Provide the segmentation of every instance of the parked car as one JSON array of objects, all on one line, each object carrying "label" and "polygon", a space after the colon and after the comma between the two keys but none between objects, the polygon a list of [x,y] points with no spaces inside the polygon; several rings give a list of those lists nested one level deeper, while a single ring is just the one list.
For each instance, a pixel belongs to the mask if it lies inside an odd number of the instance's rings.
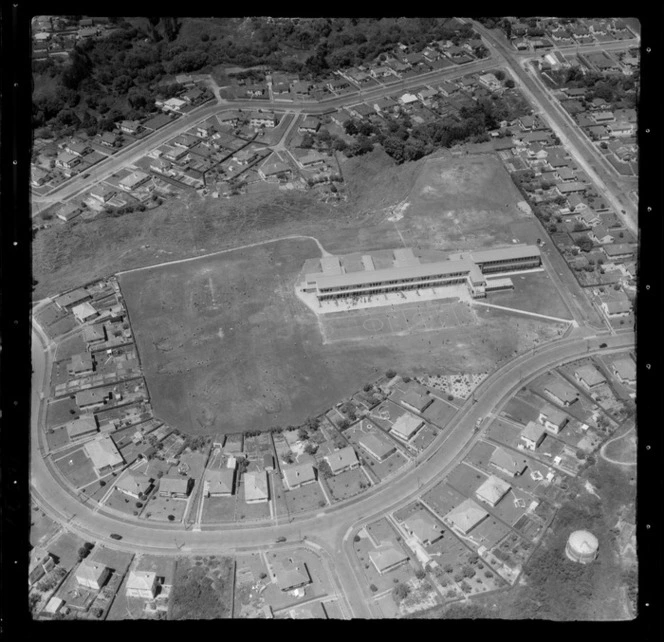
[{"label": "parked car", "polygon": [[110,536],[112,539],[121,540],[122,538],[122,536],[116,533],[111,533]]}]

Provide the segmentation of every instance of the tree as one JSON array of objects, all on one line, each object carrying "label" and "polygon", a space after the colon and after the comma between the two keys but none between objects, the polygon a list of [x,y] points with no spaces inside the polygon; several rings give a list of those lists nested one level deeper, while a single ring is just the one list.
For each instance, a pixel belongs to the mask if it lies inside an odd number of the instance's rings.
[{"label": "tree", "polygon": [[510,78],[510,79],[505,80],[504,85],[509,89],[511,89],[515,87],[515,81]]},{"label": "tree", "polygon": [[504,80],[506,76],[504,71],[500,69],[501,70],[497,70],[494,75],[499,81],[503,81]]},{"label": "tree", "polygon": [[410,593],[410,589],[407,584],[399,582],[395,586],[393,590],[393,595],[396,601],[400,602],[407,597]]},{"label": "tree", "polygon": [[426,572],[422,569],[418,569],[415,574],[416,578],[421,580],[425,578],[426,576]]},{"label": "tree", "polygon": [[397,373],[396,372],[395,370],[391,369],[390,369],[385,372],[385,376],[389,379],[391,379],[395,377]]},{"label": "tree", "polygon": [[310,133],[305,133],[300,144],[300,147],[305,148],[312,148],[314,143],[314,139]]},{"label": "tree", "polygon": [[372,390],[373,387],[372,384],[368,383],[363,386],[363,390],[364,392],[368,392]]},{"label": "tree", "polygon": [[167,517],[167,518],[169,521],[173,521],[175,520],[175,516],[171,514],[170,513]]}]

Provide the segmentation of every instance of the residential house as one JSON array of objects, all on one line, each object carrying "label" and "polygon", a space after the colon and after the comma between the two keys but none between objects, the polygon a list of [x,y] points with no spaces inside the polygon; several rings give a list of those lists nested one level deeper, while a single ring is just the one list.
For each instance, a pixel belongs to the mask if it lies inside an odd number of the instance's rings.
[{"label": "residential house", "polygon": [[71,442],[72,441],[95,433],[98,431],[97,420],[95,416],[83,416],[66,424],[66,431]]},{"label": "residential house", "polygon": [[[599,215],[593,210],[589,208],[585,208],[582,212],[575,216],[576,220],[581,223],[588,227],[592,227],[599,224],[601,219]],[[569,203],[569,197],[568,200]]]},{"label": "residential house", "polygon": [[588,391],[594,390],[606,382],[605,378],[597,369],[594,365],[588,364],[577,369],[574,374],[575,379]]},{"label": "residential house", "polygon": [[538,422],[542,424],[548,430],[554,434],[559,434],[562,429],[569,421],[569,417],[562,411],[549,404],[547,404],[539,410]]},{"label": "residential house", "polygon": [[92,374],[95,368],[95,364],[92,355],[85,353],[81,353],[72,356],[70,361],[67,365],[67,371],[70,377],[82,376],[83,375]]},{"label": "residential house", "polygon": [[275,113],[259,111],[257,112],[252,112],[249,116],[249,123],[251,127],[258,128],[262,127],[269,128],[274,128],[278,124],[279,120]]},{"label": "residential house", "polygon": [[442,82],[442,84],[438,86],[439,91],[446,97],[452,96],[455,93],[459,91],[459,88],[454,84],[448,81]]},{"label": "residential house", "polygon": [[577,390],[562,380],[555,380],[549,384],[547,384],[543,392],[559,405],[568,407],[578,401],[578,394]]},{"label": "residential house", "polygon": [[283,478],[287,489],[291,490],[316,481],[316,472],[312,464],[309,462],[282,467]]},{"label": "residential house", "polygon": [[204,123],[197,126],[196,131],[198,136],[202,138],[206,138],[211,136],[216,133],[216,129],[213,124],[209,123]]},{"label": "residential house", "polygon": [[103,435],[99,435],[98,437],[85,443],[84,448],[86,455],[92,460],[93,466],[99,475],[103,475],[118,469],[124,465],[124,459],[120,453],[111,437]]},{"label": "residential house", "polygon": [[586,129],[593,140],[608,140],[610,137],[610,133],[607,127],[603,125],[596,125]]},{"label": "residential house", "polygon": [[444,521],[455,530],[460,532],[461,534],[466,535],[490,514],[482,508],[472,499],[468,498],[456,507],[449,511],[444,517]]},{"label": "residential house", "polygon": [[78,157],[86,155],[90,150],[89,146],[83,142],[74,140],[69,142],[65,144],[65,151]]},{"label": "residential house", "polygon": [[66,151],[61,153],[56,157],[55,164],[56,166],[65,169],[70,169],[81,163],[80,157],[76,155]]},{"label": "residential house", "polygon": [[614,244],[602,245],[602,250],[609,260],[616,261],[627,259],[634,258],[635,249],[635,245],[628,243],[618,243]]},{"label": "residential house", "polygon": [[356,454],[352,446],[347,446],[330,454],[325,456],[324,459],[328,464],[334,476],[345,471],[357,468],[360,464]]},{"label": "residential house", "polygon": [[307,585],[312,582],[306,563],[302,562],[296,563],[291,560],[279,562],[273,564],[273,575],[277,585],[282,592],[287,592],[292,591]]},{"label": "residential house", "polygon": [[391,433],[396,437],[403,441],[407,442],[424,426],[425,422],[421,419],[408,413],[401,414],[391,427]]},{"label": "residential house", "polygon": [[267,91],[267,86],[260,84],[250,84],[245,87],[245,94],[249,97],[263,97]]},{"label": "residential house", "polygon": [[393,69],[388,66],[377,66],[370,68],[369,73],[374,78],[383,78],[395,75]]},{"label": "residential house", "polygon": [[604,312],[608,317],[613,318],[624,316],[628,316],[632,310],[632,304],[626,296],[603,301],[602,300],[601,306]]},{"label": "residential house", "polygon": [[290,177],[292,170],[287,164],[280,160],[275,159],[268,161],[261,166],[258,171],[259,174],[263,180],[276,180],[281,177]]},{"label": "residential house", "polygon": [[434,398],[429,395],[428,392],[423,392],[415,390],[411,390],[402,397],[401,402],[407,409],[421,414],[433,403]]},{"label": "residential house", "polygon": [[399,108],[399,104],[394,98],[388,97],[383,97],[376,100],[373,104],[374,110],[378,113],[395,113]]},{"label": "residential house", "polygon": [[182,94],[181,98],[190,104],[195,103],[204,97],[205,93],[201,88],[194,87]]},{"label": "residential house", "polygon": [[331,115],[331,120],[336,124],[342,128],[346,123],[353,118],[347,112],[343,111],[337,111]]},{"label": "residential house", "polygon": [[267,475],[265,471],[257,471],[255,472],[248,472],[244,473],[243,480],[245,495],[245,502],[250,504],[253,503],[260,503],[269,501],[269,495]]},{"label": "residential house", "polygon": [[417,92],[417,97],[421,100],[423,104],[427,106],[431,106],[433,99],[439,94],[435,89],[427,88],[422,89]]},{"label": "residential house", "polygon": [[101,324],[93,325],[84,327],[83,332],[83,338],[89,349],[93,346],[107,341],[105,327]]},{"label": "residential house", "polygon": [[313,116],[306,116],[298,128],[298,133],[316,133],[319,129],[321,125],[320,121],[317,117]]},{"label": "residential house", "polygon": [[158,586],[157,576],[155,572],[145,571],[131,570],[126,585],[126,593],[127,597],[151,600],[155,598]]},{"label": "residential house", "polygon": [[172,141],[173,145],[185,149],[189,149],[197,144],[198,142],[197,138],[191,135],[185,134],[181,134]]},{"label": "residential house", "polygon": [[244,115],[236,111],[226,111],[228,112],[223,112],[217,115],[217,119],[221,125],[230,125],[234,127],[244,118]]},{"label": "residential house", "polygon": [[174,97],[167,100],[163,102],[162,109],[165,111],[179,112],[182,108],[188,105],[187,101]]},{"label": "residential house", "polygon": [[118,127],[122,132],[134,135],[140,131],[141,127],[140,121],[135,120],[124,120],[119,123]]},{"label": "residential house", "polygon": [[106,203],[115,197],[117,192],[113,188],[106,184],[101,183],[93,187],[90,191],[90,195],[98,201],[102,203]]},{"label": "residential house", "polygon": [[48,177],[48,173],[40,168],[39,167],[31,166],[31,185],[36,187],[42,185],[46,182]]},{"label": "residential house", "polygon": [[137,170],[120,180],[119,185],[120,188],[126,191],[133,191],[150,180],[150,175],[144,172]]},{"label": "residential house", "polygon": [[205,483],[208,497],[229,497],[234,494],[235,470],[227,467],[222,469],[208,471],[207,478]]},{"label": "residential house", "polygon": [[81,562],[75,573],[75,576],[79,586],[92,590],[99,591],[107,581],[111,573],[110,569],[103,564],[94,562],[87,558]]},{"label": "residential house", "polygon": [[487,73],[479,75],[478,79],[481,85],[493,92],[498,90],[502,87],[501,83],[493,73]]},{"label": "residential house", "polygon": [[115,488],[124,494],[137,499],[148,494],[152,486],[152,480],[145,475],[133,471],[129,471],[116,483]]},{"label": "residential house", "polygon": [[390,456],[396,451],[396,446],[385,437],[380,437],[374,434],[363,434],[359,439],[359,445],[363,448],[377,461],[382,462]]},{"label": "residential house", "polygon": [[624,384],[632,385],[632,386],[636,384],[636,365],[631,358],[626,357],[624,358],[620,358],[615,360],[612,365],[612,370],[620,382]]},{"label": "residential house", "polygon": [[475,492],[476,497],[494,508],[505,496],[511,489],[511,484],[492,474],[480,485]]},{"label": "residential house", "polygon": [[520,439],[524,442],[524,446],[528,449],[534,451],[543,442],[545,435],[545,430],[543,426],[532,421],[529,421],[527,425],[521,430]]},{"label": "residential house", "polygon": [[401,105],[409,105],[417,102],[418,100],[417,96],[413,94],[407,93],[402,94],[398,99]]},{"label": "residential house", "polygon": [[405,554],[401,548],[393,544],[384,544],[374,550],[369,551],[369,558],[378,573],[382,575],[408,561],[409,557]]},{"label": "residential house", "polygon": [[425,509],[420,509],[406,518],[403,523],[403,527],[407,532],[418,540],[421,544],[426,545],[432,544],[439,540],[443,535],[444,531],[435,518]]},{"label": "residential house", "polygon": [[592,228],[589,234],[590,238],[595,242],[601,244],[606,244],[611,243],[615,240],[613,235],[609,233],[609,232],[604,225],[599,224]]},{"label": "residential house", "polygon": [[522,457],[512,453],[498,446],[491,455],[489,463],[499,470],[501,472],[511,477],[519,476],[524,472],[527,467],[527,461]]},{"label": "residential house", "polygon": [[80,323],[84,323],[98,316],[99,316],[99,312],[88,302],[84,302],[77,305],[72,308],[72,312],[75,317]]},{"label": "residential house", "polygon": [[193,480],[187,476],[177,475],[164,475],[159,481],[159,495],[164,497],[185,498],[189,495]]}]

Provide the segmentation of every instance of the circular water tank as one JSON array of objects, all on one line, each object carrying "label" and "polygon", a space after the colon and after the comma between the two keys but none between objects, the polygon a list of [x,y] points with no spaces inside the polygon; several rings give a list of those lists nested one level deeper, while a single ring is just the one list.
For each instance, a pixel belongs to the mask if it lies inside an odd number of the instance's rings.
[{"label": "circular water tank", "polygon": [[566,554],[569,559],[575,562],[586,564],[595,560],[597,556],[599,544],[597,538],[590,532],[583,530],[579,530],[571,533],[568,539],[566,547]]}]

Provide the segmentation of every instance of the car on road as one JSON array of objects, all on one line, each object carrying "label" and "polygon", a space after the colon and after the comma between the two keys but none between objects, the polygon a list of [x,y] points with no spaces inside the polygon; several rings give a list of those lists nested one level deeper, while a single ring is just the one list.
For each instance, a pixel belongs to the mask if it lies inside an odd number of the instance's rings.
[{"label": "car on road", "polygon": [[278,543],[286,542],[287,540],[287,538],[283,536],[281,536],[277,538],[276,541]]},{"label": "car on road", "polygon": [[90,176],[90,173],[86,173],[82,175],[82,178],[86,178]]},{"label": "car on road", "polygon": [[599,346],[600,349],[606,348],[608,347],[606,343],[601,343]]},{"label": "car on road", "polygon": [[116,533],[111,533],[110,536],[112,539],[121,540],[122,538],[122,536]]}]

